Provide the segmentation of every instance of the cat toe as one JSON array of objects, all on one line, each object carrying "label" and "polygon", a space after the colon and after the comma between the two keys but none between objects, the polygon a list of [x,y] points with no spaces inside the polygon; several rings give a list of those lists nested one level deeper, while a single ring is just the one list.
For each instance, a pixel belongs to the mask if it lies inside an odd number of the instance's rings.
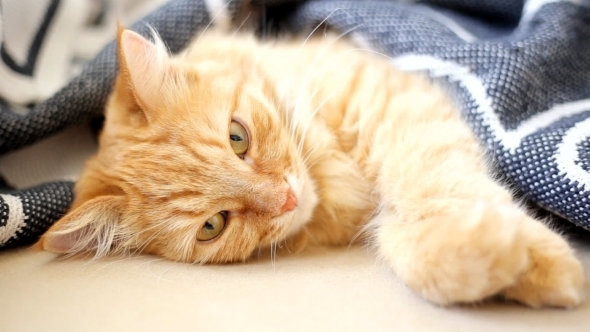
[{"label": "cat toe", "polygon": [[584,298],[583,286],[584,280],[584,275],[581,263],[570,253],[561,253],[559,254],[551,253],[549,249],[544,252],[532,254],[529,267],[519,278],[516,284],[505,290],[503,294],[506,298],[518,301],[534,308],[545,307],[551,307],[572,308],[581,304]]}]

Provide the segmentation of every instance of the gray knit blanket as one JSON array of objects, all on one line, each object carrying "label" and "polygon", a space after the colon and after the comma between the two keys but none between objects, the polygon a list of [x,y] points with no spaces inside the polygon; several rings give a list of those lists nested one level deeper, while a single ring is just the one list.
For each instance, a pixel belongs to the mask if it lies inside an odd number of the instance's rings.
[{"label": "gray knit blanket", "polygon": [[[148,37],[148,24],[156,29],[172,52],[180,51],[192,37],[213,21],[240,26],[246,18],[254,23],[263,36],[270,36],[277,31],[307,33],[321,24],[349,35],[364,45],[391,58],[391,63],[403,70],[424,72],[446,85],[455,97],[464,117],[493,159],[498,174],[517,194],[556,216],[590,230],[590,0],[488,0],[360,1],[232,0],[171,0],[134,25],[133,29]],[[16,106],[0,93],[0,155],[20,149],[76,124],[84,123],[102,114],[104,104],[117,73],[115,45],[112,41],[74,78],[55,94],[33,105]],[[15,189],[0,180],[0,247],[12,247],[32,243],[54,222],[66,212],[73,198],[72,183],[67,181],[40,184],[36,187]],[[0,75],[12,75],[17,78],[35,75],[37,55],[57,29],[50,28],[59,15],[55,14],[65,0],[48,0],[43,12],[34,16],[39,20],[37,33],[31,35],[30,50],[17,62],[6,39],[0,46]]]}]

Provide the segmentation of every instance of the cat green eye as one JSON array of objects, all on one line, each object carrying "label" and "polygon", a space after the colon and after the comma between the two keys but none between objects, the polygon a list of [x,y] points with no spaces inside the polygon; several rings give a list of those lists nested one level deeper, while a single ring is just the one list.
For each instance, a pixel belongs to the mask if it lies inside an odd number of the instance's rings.
[{"label": "cat green eye", "polygon": [[234,152],[239,156],[243,155],[247,152],[249,145],[249,138],[247,130],[240,123],[236,121],[232,121],[230,125],[230,144]]},{"label": "cat green eye", "polygon": [[200,230],[197,235],[197,241],[206,241],[211,240],[219,236],[225,227],[226,221],[226,214],[222,212],[219,212],[207,220],[203,226]]}]

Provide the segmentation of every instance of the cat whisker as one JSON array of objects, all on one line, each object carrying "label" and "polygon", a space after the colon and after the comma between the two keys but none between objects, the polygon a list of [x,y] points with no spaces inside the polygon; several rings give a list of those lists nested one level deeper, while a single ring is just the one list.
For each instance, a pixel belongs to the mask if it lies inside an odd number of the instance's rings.
[{"label": "cat whisker", "polygon": [[277,242],[275,241],[273,248],[272,262],[272,266],[275,267],[276,267],[277,259]]},{"label": "cat whisker", "polygon": [[165,231],[165,228],[161,228],[155,232],[146,239],[145,239],[141,245],[138,245],[134,251],[134,253],[140,253],[144,251],[146,247],[150,244],[152,240],[161,234]]},{"label": "cat whisker", "polygon": [[308,237],[314,241],[312,242],[319,242],[317,238],[316,238],[312,232],[311,233],[307,227],[303,227],[302,230],[305,231]]},{"label": "cat whisker", "polygon": [[[134,257],[128,257],[121,255],[122,256],[117,256],[112,259],[105,264],[99,267],[98,267],[96,271],[99,271],[107,268],[112,265],[117,263],[122,262],[128,261],[134,259]],[[89,264],[93,261],[91,260],[87,262]]]},{"label": "cat whisker", "polygon": [[151,226],[136,233],[135,232],[135,237],[136,241],[140,238],[136,235],[140,235],[151,230],[159,228],[156,232],[152,233],[147,239],[143,240],[143,244],[136,243],[135,249],[133,251],[134,255],[136,253],[141,253],[153,239],[165,231],[166,229],[165,227],[161,227],[166,224],[166,220],[164,220],[154,224]]},{"label": "cat whisker", "polygon": [[392,61],[394,60],[393,57],[387,55],[381,52],[375,50],[364,48],[352,48],[347,51],[361,51],[370,53],[378,55],[383,57],[387,59]]},{"label": "cat whisker", "polygon": [[[324,54],[328,49],[328,48],[340,39],[357,29],[364,26],[362,23],[356,26],[345,31],[332,40],[328,44],[324,46],[322,52],[317,55],[314,59],[314,63],[316,59],[317,60],[319,56]],[[348,50],[338,52],[333,58],[336,58],[347,54],[349,52],[357,49],[346,49]],[[321,88],[324,87],[326,83],[324,83],[311,94],[313,98]],[[332,67],[325,67],[321,73],[314,72],[314,74],[321,75],[322,72],[329,71]],[[308,80],[310,70],[305,76]],[[333,62],[336,63],[336,61]]]},{"label": "cat whisker", "polygon": [[156,277],[157,277],[161,285],[161,283],[163,280],[168,281],[172,281],[172,279],[167,279],[164,277],[166,273],[167,273],[175,267],[173,266],[171,266],[164,270],[160,276],[159,274],[159,276],[154,273],[152,274]]},{"label": "cat whisker", "polygon": [[[315,56],[303,77],[303,79],[299,86],[296,100],[290,118],[289,130],[290,130],[291,137],[295,137],[296,131],[300,124],[301,118],[299,110],[301,103],[301,98],[306,95],[302,90],[307,87],[312,73],[317,74],[315,71],[319,59],[325,55],[325,54],[335,42],[342,38],[351,32],[364,25],[360,24],[342,33],[325,45],[322,48]],[[303,47],[316,30],[334,13],[340,9],[336,9],[331,13],[319,24],[313,29],[301,46]],[[288,93],[285,105],[286,110],[290,110],[290,96]],[[313,92],[310,98],[313,98],[323,86],[321,86]],[[288,90],[294,90],[293,87],[295,80],[293,80],[289,89]],[[311,116],[310,123],[313,118],[313,116]]]},{"label": "cat whisker", "polygon": [[[297,151],[301,154],[303,148],[303,144],[306,140],[307,133],[312,122],[314,118],[322,107],[332,98],[335,93],[335,91],[329,95],[317,106],[309,117],[309,120],[302,133],[297,146]],[[321,86],[317,87],[312,94],[311,97],[312,99],[328,82],[324,82]],[[340,52],[336,55],[337,57],[342,56],[356,49],[350,49],[345,51]],[[340,38],[349,32],[362,25],[360,25],[340,35],[336,40]],[[301,124],[297,120],[296,125]],[[324,70],[328,70],[326,67]],[[304,161],[306,164],[307,160]]]},{"label": "cat whisker", "polygon": [[333,40],[331,42],[328,46],[332,45],[333,44],[345,36],[349,34],[355,30],[359,28],[364,26],[364,24],[362,23],[346,30],[340,34]]},{"label": "cat whisker", "polygon": [[339,11],[342,11],[348,15],[351,16],[350,13],[343,8],[336,8],[329,14],[318,24],[316,26],[308,35],[304,41],[301,46],[303,47],[318,28],[324,24],[332,15]]},{"label": "cat whisker", "polygon": [[328,33],[328,26],[326,25],[324,25],[324,27],[322,35],[322,40],[323,40],[327,37]]},{"label": "cat whisker", "polygon": [[243,25],[247,22],[250,17],[252,12],[249,12],[245,19],[242,22],[236,29],[232,35],[232,38],[234,38],[238,32],[239,32]]},{"label": "cat whisker", "polygon": [[257,258],[260,259],[261,252],[262,248],[261,246],[258,246],[258,251]]},{"label": "cat whisker", "polygon": [[311,158],[313,154],[319,146],[321,144],[317,143],[303,154],[302,158],[303,164],[307,166],[308,169],[312,168],[320,159],[320,158],[317,159],[312,162],[314,163],[307,163],[309,162],[309,158]]},{"label": "cat whisker", "polygon": [[207,25],[200,34],[199,36],[194,43],[197,44],[200,40],[201,38],[204,34],[217,18],[222,13],[227,9],[232,2],[234,0],[228,0],[225,5],[220,8]]},{"label": "cat whisker", "polygon": [[275,265],[275,257],[274,259],[275,251],[275,242],[271,240],[270,247],[271,265],[274,269]]},{"label": "cat whisker", "polygon": [[[349,34],[355,30],[365,25],[364,24],[360,24],[345,31],[340,34],[335,38],[324,45],[323,45],[321,50],[315,56],[310,66],[307,71],[303,76],[304,76],[303,82],[305,83],[311,78],[311,74],[318,74],[315,71],[316,68],[314,66],[318,64],[318,61],[337,41]],[[310,34],[302,46],[304,45],[312,34]]]},{"label": "cat whisker", "polygon": [[[370,231],[373,226],[373,225],[372,226],[371,223],[366,222],[359,230],[351,239],[348,244],[347,249],[348,249],[357,241],[359,237],[364,236],[370,237],[372,233]],[[380,209],[376,208],[367,216],[367,220],[372,220],[377,214],[379,210]]]},{"label": "cat whisker", "polygon": [[289,248],[288,244],[287,239],[284,239],[283,241],[285,249],[286,249],[289,254],[291,254],[292,253],[290,249]]},{"label": "cat whisker", "polygon": [[153,229],[161,226],[167,223],[165,219],[164,221],[162,221],[155,223],[151,226],[136,232],[135,235],[139,235],[143,233],[147,232]]},{"label": "cat whisker", "polygon": [[[298,91],[292,118],[296,114],[302,98],[306,97],[311,99],[326,85],[324,84],[314,90],[309,98],[307,94],[302,90],[309,85],[309,81],[314,77],[310,74],[318,75],[322,74],[315,71],[317,65],[322,57],[329,51],[331,46],[346,35],[363,26],[363,24],[360,24],[345,31],[325,45],[322,48],[315,56],[312,62],[303,77],[303,79],[298,89]],[[323,101],[309,118],[307,127],[316,114],[318,109],[328,101]],[[299,121],[300,117],[299,116],[295,122],[295,127],[299,127]],[[339,52],[337,56],[341,56],[348,52]],[[330,68],[324,68],[325,72]],[[304,43],[304,45],[307,41],[307,38]],[[330,17],[328,16],[324,21]]]},{"label": "cat whisker", "polygon": [[302,163],[306,165],[309,159],[312,155],[315,150],[319,145],[321,143],[317,142],[313,145],[313,146],[308,149],[307,150],[305,153],[301,154]]},{"label": "cat whisker", "polygon": [[153,263],[154,262],[162,261],[165,259],[161,258],[154,258],[156,259],[152,259],[146,262],[143,262],[137,265],[137,267],[143,267],[144,265],[149,266],[149,264]]}]

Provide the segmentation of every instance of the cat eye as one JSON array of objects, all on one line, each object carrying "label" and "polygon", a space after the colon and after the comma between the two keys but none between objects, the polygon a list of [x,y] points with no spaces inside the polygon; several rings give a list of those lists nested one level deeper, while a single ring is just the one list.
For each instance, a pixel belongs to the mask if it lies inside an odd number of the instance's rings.
[{"label": "cat eye", "polygon": [[208,219],[203,226],[199,231],[197,235],[197,241],[206,241],[211,240],[219,236],[225,227],[227,215],[225,212],[219,212],[213,216]]},{"label": "cat eye", "polygon": [[238,156],[242,156],[247,152],[249,145],[249,138],[247,130],[245,129],[243,125],[236,121],[232,121],[230,125],[230,144],[233,150]]}]

